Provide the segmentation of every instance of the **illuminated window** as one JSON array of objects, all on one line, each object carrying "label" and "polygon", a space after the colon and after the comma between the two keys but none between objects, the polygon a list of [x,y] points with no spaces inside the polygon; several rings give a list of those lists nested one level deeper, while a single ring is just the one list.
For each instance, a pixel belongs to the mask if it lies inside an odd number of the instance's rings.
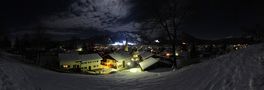
[{"label": "illuminated window", "polygon": [[128,62],[127,65],[130,66],[131,64],[131,62]]},{"label": "illuminated window", "polygon": [[179,56],[179,53],[177,52],[174,54],[177,56]]},{"label": "illuminated window", "polygon": [[71,66],[69,65],[63,65],[63,68],[69,68]]},{"label": "illuminated window", "polygon": [[133,55],[133,57],[138,57],[138,55]]},{"label": "illuminated window", "polygon": [[166,55],[168,58],[171,54],[170,53],[166,53]]}]

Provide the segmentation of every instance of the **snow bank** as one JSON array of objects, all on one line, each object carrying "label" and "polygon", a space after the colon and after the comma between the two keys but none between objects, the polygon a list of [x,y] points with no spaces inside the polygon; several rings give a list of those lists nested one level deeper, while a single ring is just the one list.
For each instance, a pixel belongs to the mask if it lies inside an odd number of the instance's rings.
[{"label": "snow bank", "polygon": [[23,69],[20,65],[12,64],[16,61],[10,60],[11,59],[6,57],[0,56],[0,90],[35,90],[39,88],[34,87],[31,82],[30,79],[24,69],[24,67]]}]

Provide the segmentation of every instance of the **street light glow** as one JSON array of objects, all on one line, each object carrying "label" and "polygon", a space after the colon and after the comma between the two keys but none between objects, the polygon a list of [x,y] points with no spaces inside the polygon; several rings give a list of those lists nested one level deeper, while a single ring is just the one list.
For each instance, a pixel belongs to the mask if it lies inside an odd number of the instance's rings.
[{"label": "street light glow", "polygon": [[160,41],[159,40],[155,40],[156,43],[160,43]]},{"label": "street light glow", "polygon": [[[122,42],[115,42],[114,44],[110,44],[110,45],[117,46],[122,46],[126,44],[126,42],[124,41]],[[128,45],[136,45],[136,43],[134,43],[128,42]]]},{"label": "street light glow", "polygon": [[83,51],[83,48],[79,48],[75,51],[79,51],[79,52]]},{"label": "street light glow", "polygon": [[170,53],[166,53],[166,55],[168,58],[171,54]]},{"label": "street light glow", "polygon": [[177,52],[174,54],[177,56],[179,56],[179,53]]},{"label": "street light glow", "polygon": [[128,62],[127,65],[130,66],[131,64],[131,62]]}]

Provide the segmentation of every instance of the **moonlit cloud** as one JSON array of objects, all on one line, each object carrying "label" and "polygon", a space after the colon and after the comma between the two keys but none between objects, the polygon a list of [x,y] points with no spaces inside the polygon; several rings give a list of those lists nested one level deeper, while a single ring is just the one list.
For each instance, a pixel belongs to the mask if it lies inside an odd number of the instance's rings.
[{"label": "moonlit cloud", "polygon": [[[4,31],[15,33],[17,32],[22,33],[29,33],[35,30],[35,26],[36,27],[40,26],[44,28],[50,29],[57,32],[53,34],[64,35],[69,35],[70,38],[72,34],[73,35],[80,36],[81,33],[85,37],[84,32],[90,32],[85,34],[97,33],[106,31],[107,32],[111,31],[115,32],[120,31],[141,31],[146,32],[145,28],[140,28],[141,24],[136,23],[146,19],[140,15],[148,15],[152,16],[152,13],[148,13],[151,11],[156,9],[152,8],[158,8],[163,2],[165,6],[167,0],[4,0],[1,10],[1,25]],[[253,1],[247,1],[227,0],[217,0],[213,1],[207,0],[191,0],[192,4],[191,6],[193,9],[192,15],[186,20],[185,26],[183,26],[182,30],[193,35],[197,37],[204,38],[220,38],[228,36],[239,36],[240,29],[244,26],[253,28],[256,24],[260,24],[263,20],[262,16],[263,16],[262,12],[263,6],[261,3]],[[163,31],[149,31],[148,37],[158,36],[150,32],[154,32],[160,33]],[[74,32],[74,34],[70,33],[62,33],[65,32]],[[89,28],[96,28],[96,30],[92,30]],[[80,32],[77,30],[83,30]]]},{"label": "moonlit cloud", "polygon": [[88,27],[94,27],[99,28],[104,30],[119,31],[125,31],[136,30],[135,25],[133,22],[125,24],[122,24],[121,21],[124,18],[129,14],[129,10],[131,6],[128,3],[129,0],[78,0],[72,4],[69,9],[69,10],[53,16],[44,19],[42,22],[45,26],[55,28],[63,28]]}]

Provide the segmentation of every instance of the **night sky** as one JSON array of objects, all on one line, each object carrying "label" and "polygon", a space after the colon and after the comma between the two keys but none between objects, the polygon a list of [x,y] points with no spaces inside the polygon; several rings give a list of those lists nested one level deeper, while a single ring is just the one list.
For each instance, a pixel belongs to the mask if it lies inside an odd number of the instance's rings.
[{"label": "night sky", "polygon": [[[52,29],[52,32],[59,34],[74,34],[74,31],[65,32],[65,30],[77,28],[98,28],[98,30],[106,30],[115,32],[118,31],[137,31],[140,26],[140,23],[136,22],[137,17],[140,13],[145,11],[140,11],[140,5],[147,5],[153,6],[151,0],[25,0],[6,0],[1,2],[1,24],[2,30],[7,30],[13,33],[16,32],[27,31],[31,28],[35,26],[41,26]],[[192,7],[194,11],[192,11],[193,13],[184,26],[182,30],[200,38],[211,39],[223,38],[230,36],[240,36],[241,32],[241,27],[251,27],[257,24],[262,24],[263,16],[262,11],[263,7],[259,2],[252,0],[245,1],[237,0],[193,0],[194,2]],[[145,4],[138,4],[140,3],[147,3]],[[161,2],[164,0],[158,0]]]}]

